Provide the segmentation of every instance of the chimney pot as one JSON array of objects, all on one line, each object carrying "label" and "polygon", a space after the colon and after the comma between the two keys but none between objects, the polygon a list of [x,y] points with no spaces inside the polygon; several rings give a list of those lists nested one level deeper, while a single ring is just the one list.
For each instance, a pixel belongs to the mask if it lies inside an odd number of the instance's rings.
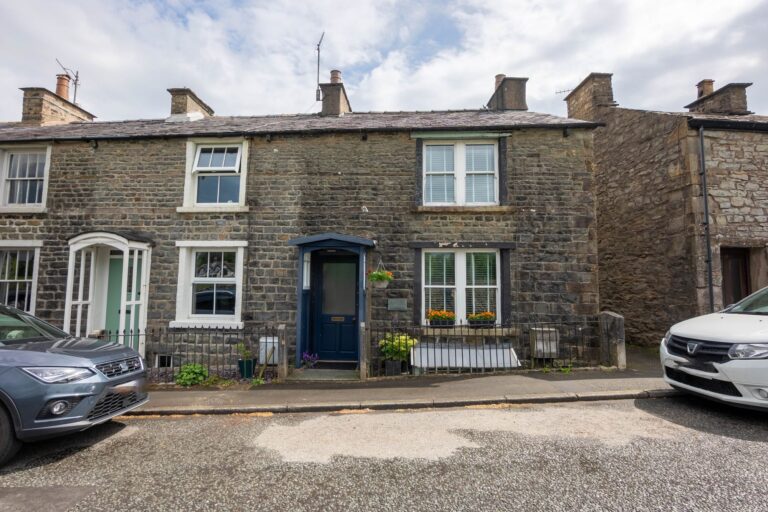
[{"label": "chimney pot", "polygon": [[56,86],[56,95],[68,101],[69,101],[69,91],[70,79],[69,75],[65,74],[56,75],[57,79]]},{"label": "chimney pot", "polygon": [[331,70],[330,75],[330,83],[335,84],[342,83],[342,80],[341,71],[337,70]]},{"label": "chimney pot", "polygon": [[498,88],[506,76],[505,74],[498,74],[496,75],[495,76],[495,82],[494,91]]},{"label": "chimney pot", "polygon": [[714,80],[710,79],[702,79],[697,85],[697,98],[702,98],[700,97],[706,96],[710,94],[714,91]]}]

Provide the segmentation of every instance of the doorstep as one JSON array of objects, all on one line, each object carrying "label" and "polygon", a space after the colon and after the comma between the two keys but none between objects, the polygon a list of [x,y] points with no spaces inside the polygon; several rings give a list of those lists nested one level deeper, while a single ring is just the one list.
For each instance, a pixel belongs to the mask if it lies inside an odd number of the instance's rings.
[{"label": "doorstep", "polygon": [[285,381],[356,381],[360,380],[359,370],[335,369],[302,368],[293,370],[287,377]]}]

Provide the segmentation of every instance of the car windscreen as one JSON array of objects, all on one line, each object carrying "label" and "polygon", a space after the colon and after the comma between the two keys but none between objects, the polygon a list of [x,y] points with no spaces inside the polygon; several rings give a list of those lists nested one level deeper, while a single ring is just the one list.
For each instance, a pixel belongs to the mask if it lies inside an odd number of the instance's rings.
[{"label": "car windscreen", "polygon": [[68,334],[30,315],[10,309],[0,307],[0,345],[8,345],[26,343],[37,341],[43,341],[59,339],[64,337],[68,337]]},{"label": "car windscreen", "polygon": [[753,314],[768,315],[768,288],[767,288],[748,297],[726,310],[725,313]]}]

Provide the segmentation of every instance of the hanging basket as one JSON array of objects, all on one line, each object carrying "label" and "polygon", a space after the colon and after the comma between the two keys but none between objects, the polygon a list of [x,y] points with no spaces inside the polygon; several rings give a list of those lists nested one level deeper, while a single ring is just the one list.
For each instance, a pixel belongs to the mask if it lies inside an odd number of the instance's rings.
[{"label": "hanging basket", "polygon": [[372,281],[372,284],[373,288],[380,289],[386,289],[389,285],[390,281]]}]

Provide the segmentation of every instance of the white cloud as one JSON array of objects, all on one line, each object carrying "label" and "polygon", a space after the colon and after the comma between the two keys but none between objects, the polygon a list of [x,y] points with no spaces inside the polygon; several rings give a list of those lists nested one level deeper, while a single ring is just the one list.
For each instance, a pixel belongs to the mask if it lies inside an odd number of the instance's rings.
[{"label": "white cloud", "polygon": [[324,81],[330,68],[342,68],[354,110],[388,110],[476,108],[488,101],[496,72],[528,77],[528,103],[532,110],[564,114],[563,96],[555,91],[574,87],[589,71],[613,71],[616,99],[623,105],[640,108],[679,109],[694,98],[694,84],[701,78],[714,78],[719,86],[731,81],[755,81],[748,93],[752,110],[768,114],[768,51],[756,35],[768,31],[768,4],[757,1],[622,2],[593,0],[586,2],[458,0],[448,3],[433,1],[328,1],[301,3],[289,0],[209,2],[174,0],[159,3],[85,0],[73,2],[33,0],[0,4],[2,59],[0,63],[0,120],[17,120],[21,113],[21,86],[53,86],[58,69],[54,57],[81,72],[82,84],[78,101],[101,119],[165,117],[169,107],[168,87],[190,86],[221,115],[239,115],[315,111],[315,43],[325,29],[321,77]]}]

